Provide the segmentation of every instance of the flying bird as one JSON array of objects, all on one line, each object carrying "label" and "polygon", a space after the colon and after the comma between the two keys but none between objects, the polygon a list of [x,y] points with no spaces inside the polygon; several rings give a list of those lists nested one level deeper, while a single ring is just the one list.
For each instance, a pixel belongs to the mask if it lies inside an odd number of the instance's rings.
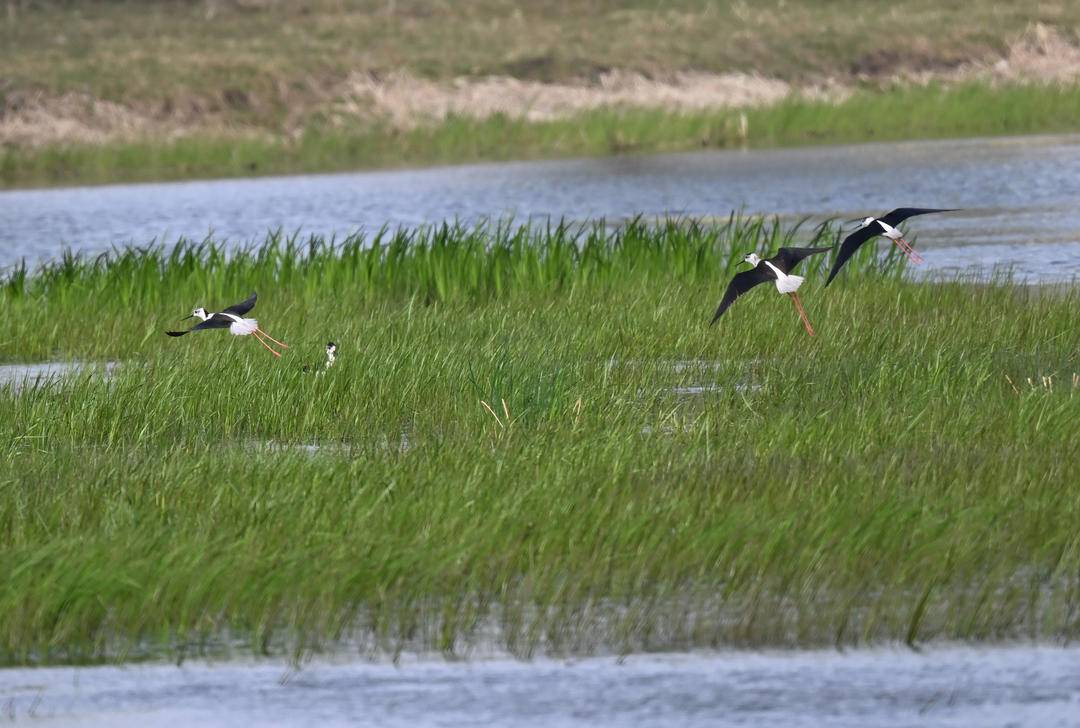
[{"label": "flying bird", "polygon": [[828,252],[832,247],[810,248],[791,248],[781,247],[773,258],[762,259],[755,252],[744,256],[744,262],[751,264],[753,268],[735,275],[730,282],[723,298],[710,324],[714,324],[734,302],[740,296],[759,284],[769,281],[774,282],[779,293],[789,295],[809,335],[813,337],[814,331],[799,297],[797,291],[804,281],[803,277],[791,274],[792,270],[804,259],[812,255]]},{"label": "flying bird", "polygon": [[895,227],[910,217],[927,214],[954,211],[956,209],[896,208],[881,218],[867,217],[862,220],[859,228],[843,240],[825,285],[828,285],[851,256],[866,242],[879,235],[884,236],[896,244],[898,248],[916,264],[922,263],[923,259],[904,238],[902,233]]},{"label": "flying bird", "polygon": [[167,331],[168,336],[179,337],[191,332],[208,329],[228,328],[231,334],[238,336],[253,335],[263,346],[277,357],[282,355],[267,344],[266,339],[284,348],[289,348],[287,344],[274,339],[261,329],[256,319],[242,317],[256,305],[257,294],[253,293],[250,297],[241,303],[229,307],[218,313],[207,312],[205,308],[200,307],[196,308],[185,319],[194,317],[199,318],[200,322],[187,331]]}]

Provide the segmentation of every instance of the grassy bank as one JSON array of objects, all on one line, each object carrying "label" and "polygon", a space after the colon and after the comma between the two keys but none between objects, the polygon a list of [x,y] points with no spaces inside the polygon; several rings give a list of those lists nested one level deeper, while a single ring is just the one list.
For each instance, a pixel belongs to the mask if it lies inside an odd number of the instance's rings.
[{"label": "grassy bank", "polygon": [[176,140],[56,146],[33,149],[0,149],[0,185],[11,186],[124,182],[325,171],[496,160],[727,148],[1075,131],[1080,130],[1080,89],[1075,87],[1017,86],[994,88],[975,84],[958,87],[914,87],[862,92],[840,104],[793,99],[776,105],[739,111],[677,113],[644,109],[600,109],[570,119],[536,122],[497,116],[483,120],[456,118],[406,131],[378,125],[347,130],[314,126],[295,142],[271,137],[237,139],[193,137]]},{"label": "grassy bank", "polygon": [[[226,642],[258,650],[307,649],[345,639],[368,648],[463,650],[473,641],[519,652],[660,649],[717,645],[855,644],[867,641],[1076,637],[1080,459],[1074,437],[1080,406],[1076,289],[1040,292],[1009,284],[916,284],[900,279],[897,261],[861,254],[838,283],[822,291],[823,268],[810,266],[803,294],[819,336],[807,338],[789,302],[764,287],[737,304],[715,329],[705,326],[728,275],[745,250],[814,237],[769,224],[737,220],[715,227],[684,222],[655,228],[438,231],[386,238],[374,248],[269,245],[229,259],[210,248],[127,254],[95,263],[62,260],[36,277],[13,274],[0,289],[4,314],[0,359],[74,358],[124,361],[111,381],[89,375],[20,393],[0,389],[0,654],[8,663],[121,656],[162,649],[176,656]],[[254,288],[262,295],[255,312],[269,332],[293,345],[280,362],[251,341],[213,332],[172,340],[161,333],[194,305],[237,301]],[[326,339],[340,342],[340,361],[324,376],[305,375],[300,364],[319,361]]]},{"label": "grassy bank", "polygon": [[[706,0],[667,0],[663,2],[474,0],[452,3],[343,0],[206,0],[178,2],[8,0],[0,15],[0,186],[94,183],[322,171],[469,161],[646,151],[1076,130],[1080,5],[973,0],[955,7],[925,0],[869,3],[852,0],[789,0],[753,3]],[[902,23],[905,35],[896,47],[881,45],[881,24]],[[844,98],[852,91],[856,97],[838,106],[783,99]],[[736,107],[750,107],[745,128]],[[920,87],[930,80],[953,90]]]},{"label": "grassy bank", "polygon": [[[233,0],[116,2],[109,0],[12,0],[0,14],[0,66],[11,83],[0,91],[31,89],[56,94],[85,91],[98,98],[182,115],[193,102],[201,112],[248,124],[274,126],[288,110],[323,100],[328,89],[352,72],[384,74],[397,68],[430,79],[500,75],[551,82],[573,80],[616,67],[656,75],[689,69],[718,73],[752,72],[793,81],[953,69],[963,62],[997,60],[1032,24],[1042,23],[1072,37],[1080,21],[1080,9],[1070,3],[1023,4],[976,0],[955,6],[927,0],[865,3],[858,0],[792,0],[752,3],[705,0],[626,1],[618,0],[466,0],[459,2],[332,0]],[[904,23],[903,47],[883,46],[878,35],[883,21]]]}]

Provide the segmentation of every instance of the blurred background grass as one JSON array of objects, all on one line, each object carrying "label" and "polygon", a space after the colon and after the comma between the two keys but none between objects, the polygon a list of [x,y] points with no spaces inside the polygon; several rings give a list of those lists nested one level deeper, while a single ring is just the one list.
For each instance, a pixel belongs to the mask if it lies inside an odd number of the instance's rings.
[{"label": "blurred background grass", "polygon": [[[1077,129],[1080,9],[1073,3],[1005,3],[982,0],[956,5],[913,0],[875,2],[789,0],[759,3],[676,0],[665,2],[519,2],[508,0],[351,2],[344,0],[208,0],[196,2],[66,2],[9,0],[0,24],[0,183],[6,186],[221,176],[500,159],[758,145],[1064,131]],[[467,101],[474,84],[492,76],[540,86],[563,84],[587,96],[603,86],[608,73],[627,73],[660,84],[630,106],[586,111],[576,107],[539,120],[529,116],[529,90],[494,116]],[[691,73],[711,79],[734,73],[749,87],[780,83],[758,100],[709,101],[704,108],[682,108],[667,102],[662,89]],[[444,113],[434,90],[463,95],[458,112]],[[394,86],[403,78],[434,82],[437,86]]]}]

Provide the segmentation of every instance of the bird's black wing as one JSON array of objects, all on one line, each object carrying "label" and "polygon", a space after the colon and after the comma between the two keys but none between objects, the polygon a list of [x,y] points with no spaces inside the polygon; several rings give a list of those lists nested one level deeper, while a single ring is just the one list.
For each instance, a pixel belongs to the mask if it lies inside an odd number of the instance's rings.
[{"label": "bird's black wing", "polygon": [[256,303],[257,297],[257,293],[253,293],[250,297],[241,303],[239,303],[224,309],[222,313],[231,313],[238,316],[242,316],[249,312],[253,308]]},{"label": "bird's black wing", "polygon": [[740,296],[759,284],[771,280],[775,280],[775,274],[762,261],[753,269],[736,274],[732,279],[717,310],[709,325],[713,325],[734,302]]},{"label": "bird's black wing", "polygon": [[882,233],[880,226],[870,224],[855,231],[846,237],[841,244],[825,284],[826,288],[842,267],[859,248],[866,242]]},{"label": "bird's black wing", "polygon": [[166,331],[167,335],[177,337],[196,331],[209,329],[228,328],[233,322],[233,320],[220,314],[215,314],[208,319],[201,322],[187,331]]},{"label": "bird's black wing", "polygon": [[794,248],[780,247],[776,255],[769,260],[786,273],[790,273],[797,264],[807,257],[813,255],[827,252],[833,249],[829,247]]},{"label": "bird's black wing", "polygon": [[956,211],[956,208],[943,209],[921,208],[897,208],[888,213],[879,220],[894,227],[908,218],[915,216],[933,213]]}]

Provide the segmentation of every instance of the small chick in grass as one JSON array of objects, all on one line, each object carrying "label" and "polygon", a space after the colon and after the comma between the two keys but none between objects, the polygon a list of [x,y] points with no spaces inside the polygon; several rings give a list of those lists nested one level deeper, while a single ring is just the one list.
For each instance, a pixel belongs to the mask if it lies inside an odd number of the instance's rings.
[{"label": "small chick in grass", "polygon": [[[330,369],[335,364],[337,346],[333,341],[329,341],[325,347],[326,361],[324,365],[323,371]],[[313,366],[305,365],[302,371],[306,373],[312,370]],[[321,372],[316,372],[316,374],[323,373]]]}]

